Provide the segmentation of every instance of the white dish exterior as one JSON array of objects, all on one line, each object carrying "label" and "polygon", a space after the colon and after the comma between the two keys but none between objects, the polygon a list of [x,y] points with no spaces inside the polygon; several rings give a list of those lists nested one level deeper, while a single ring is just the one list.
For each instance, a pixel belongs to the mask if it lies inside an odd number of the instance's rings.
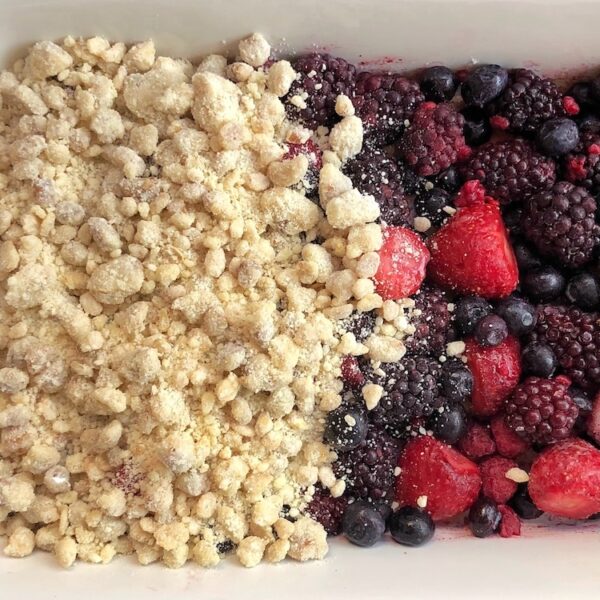
[{"label": "white dish exterior", "polygon": [[[497,62],[508,66],[531,65],[556,75],[600,64],[600,45],[597,40],[600,3],[589,0],[303,0],[47,0],[0,0],[0,62],[4,65],[19,55],[28,43],[41,39],[56,39],[68,34],[88,36],[99,34],[114,40],[131,41],[153,38],[161,54],[194,58],[208,52],[231,50],[238,39],[256,30],[265,34],[282,55],[304,50],[316,44],[355,61],[370,61],[396,69],[412,69],[425,63],[468,64],[471,60]],[[157,565],[141,568],[129,559],[119,559],[107,567],[78,564],[69,572],[61,572],[50,555],[39,554],[24,561],[0,557],[0,599],[9,600],[15,598],[74,600],[91,593],[118,600],[135,595],[139,600],[203,598],[209,600],[240,598],[247,600],[267,598],[349,600],[353,598],[501,598],[522,599],[584,598],[600,591],[600,572],[597,567],[599,526],[590,523],[585,526],[544,528],[526,525],[523,538],[477,540],[462,532],[439,531],[435,542],[414,551],[388,541],[366,552],[337,539],[331,546],[330,556],[323,562],[301,566],[290,562],[276,566],[263,565],[249,571],[227,562],[211,572],[192,565],[174,572]]]}]

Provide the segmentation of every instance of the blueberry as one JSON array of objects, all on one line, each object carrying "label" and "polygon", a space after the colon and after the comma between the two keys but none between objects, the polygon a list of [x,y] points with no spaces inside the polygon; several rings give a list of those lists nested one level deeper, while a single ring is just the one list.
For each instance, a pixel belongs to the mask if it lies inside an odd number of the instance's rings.
[{"label": "blueberry", "polygon": [[521,484],[512,498],[509,503],[521,519],[528,520],[535,519],[541,516],[544,513],[534,504],[529,495],[527,485],[525,484]]},{"label": "blueberry", "polygon": [[580,132],[589,132],[596,133],[600,132],[600,117],[592,113],[588,114],[584,114],[577,117],[576,121],[578,125]]},{"label": "blueberry", "polygon": [[497,529],[500,523],[501,515],[495,502],[483,497],[475,502],[471,507],[468,516],[468,520],[469,526],[474,536],[481,538],[487,537],[493,534]]},{"label": "blueberry", "polygon": [[458,359],[448,360],[443,364],[441,380],[443,392],[446,398],[454,402],[463,402],[468,399],[471,395],[473,387],[473,378],[470,369]]},{"label": "blueberry", "polygon": [[434,66],[426,69],[421,76],[420,87],[427,100],[437,102],[450,101],[454,96],[458,86],[458,81],[453,71],[446,67],[442,66]]},{"label": "blueberry", "polygon": [[457,301],[455,312],[455,322],[460,333],[464,335],[468,335],[472,333],[478,321],[485,316],[492,312],[492,307],[485,299],[475,296],[466,296]]},{"label": "blueberry", "polygon": [[365,439],[367,432],[367,419],[364,411],[356,407],[344,407],[342,406],[327,414],[327,421],[323,437],[325,442],[329,444],[334,450],[345,452],[356,448]]},{"label": "blueberry", "polygon": [[461,111],[465,119],[465,123],[463,129],[466,142],[471,146],[477,146],[482,144],[489,140],[491,136],[491,129],[488,118],[482,110],[476,107],[467,107]]},{"label": "blueberry", "polygon": [[568,300],[582,309],[587,310],[592,310],[597,308],[600,303],[600,287],[594,276],[588,273],[580,273],[572,277],[569,281],[566,287],[565,294]]},{"label": "blueberry", "polygon": [[513,243],[513,250],[521,273],[525,273],[540,267],[543,265],[541,260],[530,248],[526,243],[520,240],[518,240]]},{"label": "blueberry", "polygon": [[414,547],[421,546],[427,542],[433,537],[435,530],[435,524],[428,514],[417,508],[407,506],[399,509],[390,517],[389,524],[390,534],[395,541],[401,544]]},{"label": "blueberry", "polygon": [[482,65],[473,69],[461,86],[461,92],[463,99],[467,105],[471,105],[482,107],[499,96],[508,84],[508,74],[506,70],[498,65],[490,64],[492,65]]},{"label": "blueberry", "polygon": [[342,524],[342,531],[349,541],[361,547],[369,547],[374,545],[383,535],[385,531],[385,522],[380,512],[375,508],[364,501],[358,500],[348,506],[344,514]]},{"label": "blueberry", "polygon": [[523,216],[523,211],[522,206],[514,205],[504,211],[503,217],[504,223],[509,232],[517,235],[520,231]]},{"label": "blueberry", "polygon": [[456,167],[452,166],[447,169],[439,174],[435,179],[437,185],[443,189],[451,193],[455,192],[460,188],[462,181],[458,171]]},{"label": "blueberry", "polygon": [[478,322],[474,331],[475,338],[480,345],[489,347],[496,346],[502,342],[508,335],[508,328],[506,323],[500,316],[493,314],[482,317]]},{"label": "blueberry", "polygon": [[567,95],[573,97],[580,107],[581,108],[594,106],[595,100],[593,96],[590,82],[584,81],[580,82],[577,82],[570,87],[566,94]]},{"label": "blueberry", "polygon": [[573,120],[566,118],[556,118],[545,122],[540,128],[537,135],[537,142],[538,146],[543,153],[552,156],[558,156],[569,152],[575,148],[579,142],[579,132],[576,124]]},{"label": "blueberry", "polygon": [[444,220],[450,216],[442,209],[450,204],[450,194],[443,189],[435,187],[423,192],[416,197],[415,202],[415,207],[416,211],[419,216],[426,217],[435,225],[441,225]]},{"label": "blueberry", "polygon": [[435,411],[428,421],[427,426],[433,433],[436,438],[449,444],[455,444],[463,436],[466,431],[466,414],[464,409],[459,404],[453,404],[444,408],[443,412]]},{"label": "blueberry", "polygon": [[498,304],[495,312],[504,319],[510,332],[515,335],[520,336],[530,332],[535,326],[537,320],[535,307],[524,300],[516,297],[509,297]]},{"label": "blueberry", "polygon": [[566,282],[564,277],[556,268],[549,266],[543,266],[525,274],[522,280],[522,287],[524,291],[530,298],[536,302],[543,302],[555,299],[563,292]]},{"label": "blueberry", "polygon": [[522,367],[524,374],[533,375],[546,378],[550,377],[554,372],[558,366],[558,362],[555,354],[551,347],[543,343],[533,342],[525,347],[522,352]]}]

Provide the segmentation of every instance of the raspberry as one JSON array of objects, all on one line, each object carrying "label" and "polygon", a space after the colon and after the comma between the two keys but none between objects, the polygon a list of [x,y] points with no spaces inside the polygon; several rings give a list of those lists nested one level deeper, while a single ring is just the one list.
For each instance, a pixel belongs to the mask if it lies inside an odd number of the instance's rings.
[{"label": "raspberry", "polygon": [[536,152],[528,142],[518,139],[508,140],[488,143],[476,148],[468,160],[459,166],[459,171],[464,180],[471,180],[476,179],[482,182],[487,192],[503,204],[521,200],[531,193],[550,188],[556,179],[555,164],[553,160]]},{"label": "raspberry", "polygon": [[411,119],[417,106],[425,100],[417,82],[409,80],[395,73],[363,72],[356,77],[355,94],[353,101],[357,114],[362,118],[365,129],[365,136],[379,145],[386,145],[394,142],[398,139],[405,127],[405,121]]},{"label": "raspberry", "polygon": [[404,341],[409,352],[416,354],[424,354],[438,357],[444,352],[448,338],[449,329],[453,314],[448,310],[448,299],[446,293],[441,289],[431,286],[424,286],[415,297],[415,305],[409,321],[415,328],[415,332]]},{"label": "raspberry", "polygon": [[592,191],[592,193],[597,193],[600,189],[600,136],[595,132],[585,132],[581,134],[580,144],[577,149],[563,157],[562,164],[565,179],[573,183]]},{"label": "raspberry", "polygon": [[498,456],[494,456],[485,460],[479,465],[482,479],[482,493],[486,498],[490,499],[499,504],[507,503],[517,491],[517,483],[506,477],[506,473],[512,468],[517,467],[517,463],[509,459]]},{"label": "raspberry", "polygon": [[508,506],[501,505],[498,506],[501,516],[500,526],[498,530],[499,536],[505,538],[515,536],[520,536],[521,530],[521,523],[519,518],[515,511]]},{"label": "raspberry", "polygon": [[372,417],[375,421],[384,425],[393,435],[400,436],[406,432],[407,423],[412,420],[431,415],[433,411],[444,405],[440,381],[442,370],[441,364],[437,360],[426,357],[408,356],[398,363],[388,363],[381,366],[384,375],[378,375],[368,366],[366,378],[384,387],[384,394],[378,405],[371,413]]},{"label": "raspberry", "polygon": [[466,456],[472,460],[478,460],[486,456],[492,455],[496,450],[496,445],[487,428],[477,423],[472,423],[463,437],[459,440],[458,445],[459,450]]},{"label": "raspberry", "polygon": [[466,144],[463,132],[464,118],[451,104],[437,104],[430,102],[425,102],[415,111],[411,125],[404,133],[400,141],[399,150],[402,157],[414,169],[417,174],[424,176],[434,175],[449,167],[459,159],[467,156],[470,150]]},{"label": "raspberry", "polygon": [[341,532],[343,515],[348,504],[348,500],[344,495],[336,498],[332,497],[330,492],[319,485],[316,488],[312,499],[304,511],[322,525],[329,535],[337,535]]},{"label": "raspberry", "polygon": [[600,227],[595,223],[596,201],[584,188],[575,186],[571,183],[563,181],[555,184],[552,189],[540,192],[528,198],[525,203],[523,215],[522,229],[524,234],[542,255],[557,259],[564,267],[575,268],[580,267],[589,261],[592,257],[594,249],[600,240]]},{"label": "raspberry", "polygon": [[570,380],[562,375],[554,379],[545,379],[537,377],[529,377],[515,389],[512,395],[506,402],[506,423],[516,433],[525,439],[534,443],[543,444],[549,444],[567,438],[570,434],[579,413],[578,408],[568,392]]},{"label": "raspberry", "polygon": [[351,180],[354,186],[362,193],[373,195],[380,207],[381,214],[380,220],[388,225],[412,225],[415,216],[414,205],[415,196],[423,187],[424,183],[406,167],[390,158],[382,151],[368,147],[355,158],[346,162],[344,166],[344,172]]},{"label": "raspberry", "polygon": [[342,324],[345,330],[354,334],[356,340],[362,342],[370,336],[375,327],[376,315],[374,311],[364,312],[355,311]]},{"label": "raspberry", "polygon": [[540,77],[528,69],[516,69],[510,73],[509,83],[500,97],[487,106],[488,114],[506,119],[509,131],[532,134],[548,119],[565,116],[562,94],[554,82],[549,79]]},{"label": "raspberry", "polygon": [[345,495],[351,498],[368,500],[372,502],[382,502],[390,503],[393,498],[393,488],[395,480],[395,469],[397,465],[400,448],[400,442],[378,427],[371,424],[366,438],[358,447],[348,452],[340,453],[338,459],[333,465],[334,472],[338,478],[342,478],[346,482]]},{"label": "raspberry", "polygon": [[[335,112],[336,97],[340,94],[351,96],[356,72],[355,66],[341,58],[332,56],[328,54],[313,53],[296,58],[292,63],[297,75],[286,98],[285,104],[288,115],[291,119],[300,121],[310,128],[315,128],[320,125],[329,126],[336,122],[338,118]],[[296,96],[300,98],[306,103],[306,108],[300,108],[290,101]]]},{"label": "raspberry", "polygon": [[600,322],[598,313],[586,313],[574,307],[545,305],[538,308],[538,320],[535,328],[530,337],[531,341],[538,341],[549,345],[556,355],[559,365],[575,384],[589,391],[594,391],[600,384]]},{"label": "raspberry", "polygon": [[342,358],[341,369],[341,375],[343,382],[351,388],[361,388],[365,382],[365,378],[355,357],[349,355]]},{"label": "raspberry", "polygon": [[505,415],[501,414],[493,418],[490,423],[491,432],[495,442],[497,451],[502,456],[508,458],[514,458],[524,453],[530,446],[506,424]]}]

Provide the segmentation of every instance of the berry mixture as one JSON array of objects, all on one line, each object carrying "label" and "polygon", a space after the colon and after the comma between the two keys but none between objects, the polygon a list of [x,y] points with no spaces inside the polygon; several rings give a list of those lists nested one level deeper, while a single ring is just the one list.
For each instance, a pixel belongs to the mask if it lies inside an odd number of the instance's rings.
[{"label": "berry mixture", "polygon": [[387,536],[402,546],[419,546],[433,539],[439,522],[461,523],[477,537],[520,535],[522,522],[544,514],[582,520],[600,512],[600,150],[598,82],[577,82],[567,91],[538,72],[489,64],[458,72],[443,66],[429,67],[412,77],[390,72],[362,70],[342,58],[319,52],[278,60],[264,36],[254,34],[239,43],[237,61],[213,54],[196,63],[157,56],[151,41],[128,47],[98,38],[36,43],[12,71],[0,73],[0,167],[3,191],[0,207],[0,531],[6,555],[23,558],[38,548],[52,551],[63,568],[79,560],[107,563],[117,554],[134,554],[142,565],[157,561],[178,568],[190,560],[209,568],[231,552],[246,568],[265,561],[322,559],[328,551],[327,536],[344,535],[354,546],[371,547]]}]

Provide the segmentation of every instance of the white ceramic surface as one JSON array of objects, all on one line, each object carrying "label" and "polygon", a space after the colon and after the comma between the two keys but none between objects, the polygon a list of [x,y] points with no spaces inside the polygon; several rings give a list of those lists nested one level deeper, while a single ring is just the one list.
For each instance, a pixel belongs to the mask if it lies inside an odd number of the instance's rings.
[{"label": "white ceramic surface", "polygon": [[[600,64],[598,29],[600,2],[593,0],[238,0],[0,0],[0,61],[4,63],[18,56],[27,44],[39,39],[58,38],[64,35],[104,35],[112,39],[133,41],[152,37],[162,53],[195,58],[205,52],[233,47],[230,42],[255,30],[265,33],[282,54],[308,48],[315,43],[354,60],[383,62],[389,57],[402,59],[391,64],[397,68],[411,68],[430,62],[462,65],[474,59],[512,65],[531,64],[553,73]],[[173,572],[156,565],[142,568],[123,558],[106,567],[78,565],[69,572],[59,570],[50,555],[40,554],[24,561],[0,557],[0,600],[76,600],[88,596],[123,600],[134,595],[140,600],[164,598],[217,600],[235,598],[268,600],[272,598],[346,600],[362,598],[529,599],[595,598],[600,594],[600,528],[591,522],[585,526],[525,527],[523,538],[475,540],[463,531],[438,531],[437,541],[421,549],[407,550],[389,541],[365,552],[340,541],[333,542],[330,556],[323,562],[301,566],[293,563],[259,567],[249,571],[228,562],[209,572],[193,566]]]}]

